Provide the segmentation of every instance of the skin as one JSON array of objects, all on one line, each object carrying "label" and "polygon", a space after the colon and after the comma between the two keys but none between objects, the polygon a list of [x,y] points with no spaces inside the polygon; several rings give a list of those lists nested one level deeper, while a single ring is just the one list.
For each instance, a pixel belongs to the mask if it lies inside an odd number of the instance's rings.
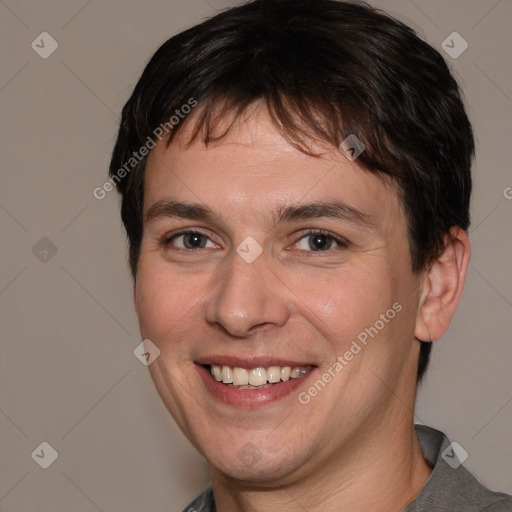
[{"label": "skin", "polygon": [[[145,180],[144,213],[160,200],[205,204],[220,214],[218,220],[202,220],[161,216],[145,220],[134,298],[142,335],[158,346],[162,354],[148,367],[160,397],[185,434],[210,465],[218,512],[283,510],[298,511],[399,511],[413,501],[432,471],[422,457],[413,424],[419,340],[436,340],[446,331],[460,298],[471,251],[466,233],[454,227],[445,240],[446,250],[425,272],[412,273],[405,215],[394,185],[350,162],[337,148],[313,141],[310,146],[322,156],[311,157],[291,146],[273,126],[265,109],[257,106],[234,125],[226,138],[206,146],[200,140],[187,147],[185,142],[193,124],[188,122],[169,148],[160,142],[148,157]],[[299,390],[273,403],[258,407],[236,407],[216,400],[206,388],[193,362],[214,354],[248,357],[259,355],[290,358],[316,365],[315,378],[305,379]],[[337,217],[294,220],[272,225],[271,210],[288,205],[331,200],[340,200],[366,215],[371,224],[362,226]],[[305,391],[343,355],[362,331],[374,324],[396,302],[403,308],[306,406],[298,401],[297,393]],[[303,231],[318,228],[349,241],[345,248],[326,237],[324,251],[313,251],[308,243],[316,237]],[[206,237],[203,249],[188,249],[183,245],[190,237],[170,237],[182,228],[198,228]],[[264,250],[253,263],[246,263],[235,250],[250,235]],[[239,456],[250,451],[249,465]]]}]

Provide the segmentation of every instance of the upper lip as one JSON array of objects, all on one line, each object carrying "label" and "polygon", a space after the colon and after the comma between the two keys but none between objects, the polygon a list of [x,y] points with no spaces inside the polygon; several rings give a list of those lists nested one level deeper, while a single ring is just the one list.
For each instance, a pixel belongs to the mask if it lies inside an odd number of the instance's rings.
[{"label": "upper lip", "polygon": [[240,367],[238,368],[251,369],[260,367],[265,368],[273,366],[286,367],[299,367],[316,366],[310,362],[307,362],[283,358],[275,356],[258,356],[247,358],[243,358],[238,356],[218,355],[212,355],[199,358],[194,363],[205,366],[215,364],[221,366]]}]

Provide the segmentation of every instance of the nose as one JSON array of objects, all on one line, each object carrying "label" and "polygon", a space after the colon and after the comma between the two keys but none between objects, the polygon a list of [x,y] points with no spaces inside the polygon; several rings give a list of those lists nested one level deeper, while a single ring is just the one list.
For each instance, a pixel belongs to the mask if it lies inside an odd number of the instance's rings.
[{"label": "nose", "polygon": [[248,263],[236,253],[231,258],[229,271],[224,270],[225,275],[215,289],[207,304],[205,316],[208,323],[217,325],[234,337],[245,337],[262,328],[276,327],[283,326],[289,318],[290,313],[286,298],[286,287],[279,279],[275,271],[270,269],[262,253],[253,263]]}]

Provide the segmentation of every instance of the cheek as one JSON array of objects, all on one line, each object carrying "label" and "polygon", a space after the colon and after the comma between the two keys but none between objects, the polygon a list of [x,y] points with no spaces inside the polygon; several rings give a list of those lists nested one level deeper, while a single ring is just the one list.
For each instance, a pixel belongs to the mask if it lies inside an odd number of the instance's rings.
[{"label": "cheek", "polygon": [[180,330],[189,315],[193,314],[195,305],[201,295],[196,280],[186,274],[172,273],[163,265],[158,262],[141,257],[138,269],[135,291],[135,302],[142,336],[150,339],[158,344],[172,338],[174,333]]},{"label": "cheek", "polygon": [[[329,342],[338,355],[343,353],[360,332],[372,325],[379,319],[379,315],[386,312],[393,304],[392,296],[397,291],[391,290],[390,280],[383,269],[361,268],[347,265],[331,272],[322,271],[308,276],[295,281],[294,287],[290,286],[298,299],[296,303],[301,315],[307,318],[310,322]],[[291,273],[288,277],[290,283],[294,279]]]}]

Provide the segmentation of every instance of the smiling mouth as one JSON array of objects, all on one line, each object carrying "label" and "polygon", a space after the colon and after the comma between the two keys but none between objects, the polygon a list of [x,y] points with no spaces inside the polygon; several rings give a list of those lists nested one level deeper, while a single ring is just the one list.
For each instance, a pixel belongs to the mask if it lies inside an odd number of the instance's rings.
[{"label": "smiling mouth", "polygon": [[214,380],[225,385],[230,388],[234,388],[242,390],[257,389],[259,390],[269,388],[277,384],[293,379],[298,379],[304,376],[315,367],[311,365],[307,366],[281,366],[259,367],[249,369],[224,365],[210,364],[212,365],[201,365],[207,369]]}]

